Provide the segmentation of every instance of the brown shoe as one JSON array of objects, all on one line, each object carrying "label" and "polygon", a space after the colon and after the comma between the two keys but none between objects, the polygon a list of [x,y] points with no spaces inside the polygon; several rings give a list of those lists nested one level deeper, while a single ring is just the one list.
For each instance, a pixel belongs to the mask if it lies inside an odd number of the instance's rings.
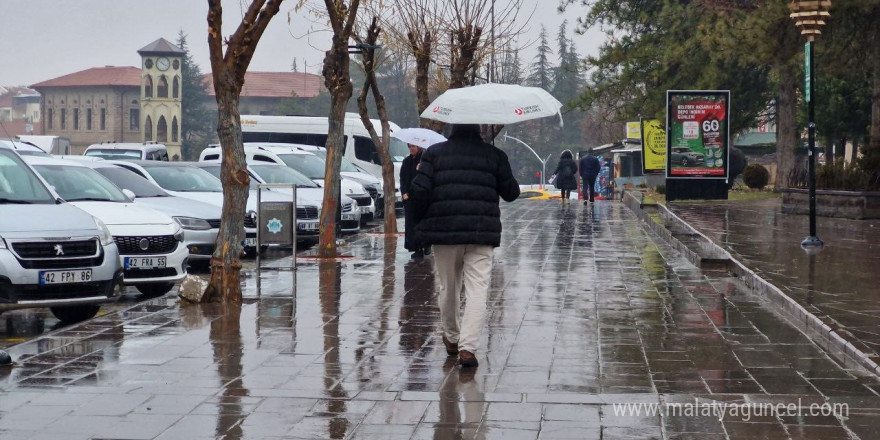
[{"label": "brown shoe", "polygon": [[472,352],[465,350],[459,351],[459,365],[464,368],[470,368],[478,366],[478,360]]},{"label": "brown shoe", "polygon": [[459,344],[450,342],[445,336],[442,336],[442,340],[445,346],[445,348],[449,356],[453,356],[459,353],[458,345]]}]

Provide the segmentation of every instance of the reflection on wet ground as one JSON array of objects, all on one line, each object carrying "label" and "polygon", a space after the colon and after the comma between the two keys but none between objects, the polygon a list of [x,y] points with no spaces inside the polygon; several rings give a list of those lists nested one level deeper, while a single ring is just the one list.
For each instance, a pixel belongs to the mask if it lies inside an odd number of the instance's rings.
[{"label": "reflection on wet ground", "polygon": [[[502,247],[497,249],[489,300],[489,314],[481,342],[479,369],[461,370],[447,357],[438,333],[431,257],[412,262],[398,237],[362,234],[347,245],[353,259],[337,262],[302,262],[296,272],[247,270],[242,276],[247,298],[241,308],[214,304],[181,307],[173,297],[158,298],[114,311],[93,320],[42,335],[9,348],[18,365],[0,371],[0,438],[131,439],[560,439],[572,438],[707,439],[872,439],[880,436],[880,387],[876,379],[843,369],[801,334],[779,320],[724,273],[701,271],[642,227],[639,221],[618,202],[598,202],[592,209],[577,205],[561,209],[555,203],[519,202],[504,207],[505,230]],[[828,402],[848,405],[848,418],[817,414],[742,413],[763,403],[803,408]],[[725,418],[705,411],[722,404],[729,408]],[[669,411],[677,405],[689,405],[690,412]]]},{"label": "reflection on wet ground", "polygon": [[876,288],[880,280],[880,220],[856,220],[819,217],[817,221],[817,234],[826,244],[818,254],[812,255],[801,249],[799,244],[808,234],[808,216],[782,214],[779,199],[745,202],[679,203],[673,204],[673,211],[717,243],[738,255],[744,263],[778,287],[832,327],[841,328],[853,336],[848,340],[861,342],[859,348],[880,362],[880,289]]}]

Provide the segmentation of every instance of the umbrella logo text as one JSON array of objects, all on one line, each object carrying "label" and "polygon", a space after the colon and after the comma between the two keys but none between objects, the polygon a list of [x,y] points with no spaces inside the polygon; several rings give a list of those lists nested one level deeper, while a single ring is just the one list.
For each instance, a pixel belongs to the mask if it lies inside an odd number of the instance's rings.
[{"label": "umbrella logo text", "polygon": [[519,116],[523,115],[524,112],[523,111],[521,108],[516,108],[514,111],[515,114]]}]

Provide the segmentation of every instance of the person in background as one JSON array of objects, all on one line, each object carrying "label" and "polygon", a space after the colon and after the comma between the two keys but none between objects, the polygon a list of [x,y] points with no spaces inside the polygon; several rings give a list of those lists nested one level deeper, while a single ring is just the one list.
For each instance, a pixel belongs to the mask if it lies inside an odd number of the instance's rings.
[{"label": "person in background", "polygon": [[561,155],[556,170],[553,174],[555,177],[554,184],[561,192],[562,205],[570,204],[570,197],[571,191],[577,189],[577,176],[578,166],[574,159],[570,150],[564,150]]},{"label": "person in background", "polygon": [[[494,247],[500,246],[502,226],[500,216],[499,198],[509,202],[516,200],[520,192],[518,183],[514,177],[506,153],[481,139],[479,124],[455,124],[447,141],[433,145],[423,154],[410,190],[410,197],[426,202],[425,213],[416,227],[417,235],[422,242],[433,246],[435,275],[439,286],[439,302],[442,338],[447,353],[451,356],[458,354],[458,362],[461,367],[470,368],[479,366],[476,356],[481,329],[485,318]],[[464,284],[465,308],[460,320],[460,295]]]},{"label": "person in background", "polygon": [[589,191],[589,197],[584,193],[585,198],[584,205],[594,202],[595,192],[595,183],[600,170],[600,163],[597,157],[593,156],[593,150],[591,147],[585,156],[581,158],[579,165],[579,173],[582,179],[582,186],[585,191]]},{"label": "person in background", "polygon": [[404,158],[401,165],[400,176],[400,188],[403,201],[405,222],[404,247],[408,250],[412,252],[411,258],[416,259],[421,258],[430,253],[430,248],[427,248],[416,240],[415,227],[419,220],[417,212],[421,211],[415,204],[410,195],[410,189],[412,181],[416,175],[416,170],[422,156],[423,149],[413,144],[408,144],[410,155]]}]

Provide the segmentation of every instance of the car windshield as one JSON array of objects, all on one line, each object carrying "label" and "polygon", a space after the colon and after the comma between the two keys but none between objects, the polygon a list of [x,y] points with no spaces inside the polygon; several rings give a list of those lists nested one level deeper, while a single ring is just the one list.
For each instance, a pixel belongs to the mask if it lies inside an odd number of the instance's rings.
[{"label": "car windshield", "polygon": [[250,165],[251,169],[258,175],[260,179],[267,183],[278,184],[294,184],[300,187],[305,187],[314,188],[319,186],[299,171],[286,166],[268,165]]},{"label": "car windshield", "polygon": [[164,190],[136,173],[126,168],[118,167],[102,167],[95,170],[114,183],[118,188],[131,190],[137,198],[159,197],[165,197],[169,196]]},{"label": "car windshield", "polygon": [[86,201],[128,202],[129,200],[116,185],[92,169],[80,166],[58,165],[35,165],[36,169],[64,200],[69,202]]},{"label": "car windshield", "polygon": [[389,148],[391,157],[394,162],[402,162],[405,157],[409,154],[409,150],[408,145],[404,142],[398,139],[391,137],[390,144]]},{"label": "car windshield", "polygon": [[[221,164],[215,164],[217,165],[199,166],[199,168],[205,170],[218,179],[220,179],[221,173]],[[259,188],[259,183],[255,179],[251,179],[249,185],[249,189],[253,190]]]},{"label": "car windshield", "polygon": [[106,159],[141,159],[141,151],[128,149],[90,149],[83,154],[86,156],[100,157]]},{"label": "car windshield", "polygon": [[56,203],[51,193],[33,172],[16,153],[8,149],[0,148],[0,204],[51,204]]},{"label": "car windshield", "polygon": [[[352,172],[357,173],[364,172],[349,160],[344,157],[342,159],[340,171],[343,172]],[[326,161],[326,155],[327,153],[325,149],[319,150],[310,150],[309,152],[317,156]]]},{"label": "car windshield", "polygon": [[158,184],[159,186],[168,191],[189,192],[222,192],[222,185],[220,179],[216,177],[207,171],[193,166],[185,165],[183,166],[144,166],[146,170]]},{"label": "car windshield", "polygon": [[325,161],[317,156],[310,154],[281,154],[277,155],[285,162],[285,164],[297,171],[298,171],[305,175],[310,179],[323,179],[325,174]]}]

